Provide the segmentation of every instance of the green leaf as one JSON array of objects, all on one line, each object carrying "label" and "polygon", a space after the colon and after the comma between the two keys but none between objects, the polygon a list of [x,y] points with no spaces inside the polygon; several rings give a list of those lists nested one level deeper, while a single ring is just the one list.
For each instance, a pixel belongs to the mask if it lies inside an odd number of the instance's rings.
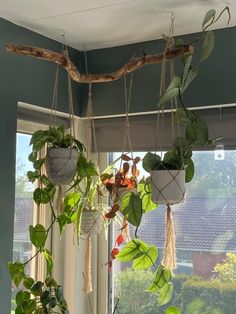
[{"label": "green leaf", "polygon": [[132,193],[128,193],[122,198],[121,202],[121,206],[120,208],[123,214],[127,221],[128,221],[133,225],[137,227],[140,225],[142,216],[142,201],[139,194]]},{"label": "green leaf", "polygon": [[60,233],[63,233],[66,225],[72,223],[76,220],[77,216],[77,215],[76,211],[72,210],[70,212],[66,212],[62,213],[59,217],[58,215],[58,221],[60,229]]},{"label": "green leaf", "polygon": [[66,301],[63,294],[62,288],[59,285],[57,289],[55,289],[55,295],[59,303],[62,310],[66,310],[68,309]]},{"label": "green leaf", "polygon": [[189,55],[185,61],[184,69],[182,77],[182,87],[188,75],[191,65],[192,59],[192,55],[190,55],[190,57]]},{"label": "green leaf", "polygon": [[53,257],[51,253],[48,249],[44,249],[44,251],[43,252],[46,260],[47,270],[47,276],[50,275],[51,272],[53,268]]},{"label": "green leaf", "polygon": [[155,170],[159,167],[161,162],[161,158],[160,156],[150,152],[149,152],[144,156],[142,165],[144,170],[148,172],[152,171],[150,170]]},{"label": "green leaf", "polygon": [[45,312],[43,308],[37,308],[34,313],[35,314],[45,314]]},{"label": "green leaf", "polygon": [[185,159],[184,162],[185,166],[187,166],[185,170],[185,182],[187,182],[187,183],[191,181],[194,175],[195,171],[195,167],[193,162],[192,159]]},{"label": "green leaf", "polygon": [[17,262],[13,263],[9,262],[8,265],[8,267],[12,280],[16,286],[17,287],[18,287],[21,281],[25,276],[24,269],[24,264]]},{"label": "green leaf", "polygon": [[34,200],[37,205],[43,204],[47,204],[50,200],[50,196],[49,196],[47,191],[44,189],[36,188],[33,194],[33,196]]},{"label": "green leaf", "polygon": [[140,194],[140,196],[142,200],[142,208],[144,213],[146,213],[150,211],[154,210],[157,208],[157,204],[156,204],[152,201],[151,192],[151,184],[147,182],[144,179],[143,181],[141,180],[138,184],[137,190]]},{"label": "green leaf", "polygon": [[70,206],[68,207],[73,208],[77,206],[79,202],[80,198],[80,197],[79,193],[73,192],[75,193],[71,193],[65,197],[64,202],[64,206]]},{"label": "green leaf", "polygon": [[47,175],[42,175],[38,177],[39,182],[46,186],[50,186],[52,184],[46,176]]},{"label": "green leaf", "polygon": [[153,246],[149,246],[147,251],[143,253],[143,255],[137,258],[135,258],[132,264],[132,268],[136,270],[145,270],[153,266],[158,256],[158,252],[157,247],[152,245]]},{"label": "green leaf", "polygon": [[39,130],[35,132],[32,136],[30,141],[30,145],[37,143],[40,139],[41,141],[41,138],[45,135],[45,131],[41,130]]},{"label": "green leaf", "polygon": [[28,171],[27,174],[28,180],[33,183],[34,183],[37,178],[38,178],[39,174],[40,173],[36,170],[37,171],[32,172],[34,171]]},{"label": "green leaf", "polygon": [[40,300],[42,304],[44,307],[49,304],[51,300],[50,293],[48,290],[45,290],[40,297]]},{"label": "green leaf", "polygon": [[194,113],[190,110],[185,108],[178,108],[175,114],[174,119],[176,123],[187,124],[191,124],[191,123],[196,121],[196,117]]},{"label": "green leaf", "polygon": [[34,279],[30,277],[27,277],[23,279],[23,284],[26,289],[30,289],[34,283]]},{"label": "green leaf", "polygon": [[122,262],[128,262],[133,261],[138,254],[148,251],[148,245],[140,240],[138,239],[134,239],[136,240],[129,241],[116,256],[117,259]]},{"label": "green leaf", "polygon": [[43,159],[39,159],[35,161],[34,160],[33,166],[35,170],[39,170],[41,168],[45,161],[45,158],[41,158]]},{"label": "green leaf", "polygon": [[203,42],[201,56],[200,61],[204,61],[205,60],[209,57],[212,52],[214,48],[215,42],[215,36],[214,31],[209,31],[205,33]]},{"label": "green leaf", "polygon": [[36,302],[36,300],[34,299],[30,299],[30,300],[23,302],[21,306],[22,309],[24,314],[30,314],[34,313],[35,310],[37,305]]},{"label": "green leaf", "polygon": [[181,93],[183,93],[188,86],[194,79],[197,76],[198,72],[198,68],[196,66],[192,65],[191,65],[189,70],[184,81],[182,81]]},{"label": "green leaf", "polygon": [[214,9],[212,9],[208,11],[205,15],[204,19],[202,23],[202,28],[203,30],[205,26],[209,21],[210,23],[208,24],[211,24],[214,20],[216,14],[216,10]]},{"label": "green leaf", "polygon": [[15,314],[25,314],[22,310],[21,306],[17,306],[15,310]]},{"label": "green leaf", "polygon": [[154,281],[151,284],[146,291],[149,292],[157,292],[161,289],[172,279],[172,275],[171,271],[165,268],[161,265],[157,268]]},{"label": "green leaf", "polygon": [[47,277],[45,281],[46,286],[49,287],[53,287],[57,288],[58,286],[57,282],[56,281],[53,277]]},{"label": "green leaf", "polygon": [[191,113],[195,115],[195,121],[188,125],[187,124],[186,131],[186,137],[189,141],[189,142],[193,147],[193,145],[202,146],[207,145],[209,140],[208,137],[208,127],[206,123],[201,117],[201,116],[196,113]]},{"label": "green leaf", "polygon": [[28,156],[28,160],[31,162],[35,162],[37,159],[37,152],[33,152],[29,154],[31,155]]},{"label": "green leaf", "polygon": [[26,301],[30,300],[30,293],[27,291],[19,291],[16,295],[15,300],[16,298],[16,303],[18,306],[22,304],[25,300]]},{"label": "green leaf", "polygon": [[171,300],[173,292],[173,284],[171,283],[166,283],[163,288],[161,288],[158,292],[159,296],[158,297],[158,305],[163,305],[167,303]]},{"label": "green leaf", "polygon": [[174,306],[170,306],[172,307],[167,308],[165,314],[181,314],[180,310]]},{"label": "green leaf", "polygon": [[36,296],[40,296],[42,293],[42,289],[44,285],[44,283],[40,281],[37,281],[31,288],[30,290],[33,295]]},{"label": "green leaf", "polygon": [[179,91],[181,87],[181,78],[177,76],[175,76],[168,87],[164,93],[161,97],[158,104],[158,109],[163,108],[163,105],[175,98],[175,97],[179,95]]},{"label": "green leaf", "polygon": [[50,308],[53,309],[57,304],[57,299],[53,296],[52,298],[51,296],[50,303]]},{"label": "green leaf", "polygon": [[180,47],[184,45],[184,40],[182,38],[176,37],[174,39],[174,44],[175,48],[176,48]]},{"label": "green leaf", "polygon": [[81,177],[86,177],[97,176],[98,174],[95,166],[93,162],[91,161],[87,161],[87,160],[82,153],[79,155],[78,164],[78,175]]},{"label": "green leaf", "polygon": [[60,233],[64,233],[63,232],[65,228],[66,224],[70,224],[74,222],[76,220],[77,216],[77,212],[75,210],[71,209],[67,210],[66,208],[63,213],[58,216],[58,221],[60,229]]},{"label": "green leaf", "polygon": [[34,228],[31,224],[29,227],[30,239],[33,245],[37,247],[38,249],[42,249],[44,247],[46,239],[47,239],[47,233],[43,225],[39,224],[37,224]]}]

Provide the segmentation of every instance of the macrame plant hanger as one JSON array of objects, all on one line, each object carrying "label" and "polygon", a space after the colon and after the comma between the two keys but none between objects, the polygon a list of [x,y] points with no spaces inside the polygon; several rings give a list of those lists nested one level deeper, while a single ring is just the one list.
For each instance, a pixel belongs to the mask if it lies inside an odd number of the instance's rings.
[{"label": "macrame plant hanger", "polygon": [[[130,74],[129,82],[127,82],[127,77],[125,73],[124,76],[124,87],[125,107],[125,123],[124,130],[125,130],[124,134],[124,138],[122,144],[122,156],[127,155],[125,154],[130,153],[132,161],[134,160],[132,143],[131,136],[130,124],[129,115],[131,102],[133,83],[133,73]],[[124,218],[123,217],[122,228],[122,235],[124,239],[124,240],[129,241],[130,239],[129,225],[128,221]],[[136,175],[136,170],[135,168],[134,176],[135,180],[137,180]],[[120,165],[120,169],[122,169],[122,160],[121,158]]]},{"label": "macrame plant hanger", "polygon": [[[167,207],[166,212],[166,220],[165,237],[162,264],[165,268],[172,270],[176,268],[176,243],[175,232],[172,213],[171,210],[171,203],[165,197],[163,191],[169,183],[161,189],[154,185],[164,200]],[[174,27],[174,17],[172,13],[170,30],[169,35],[166,39],[167,40],[164,52],[164,57],[161,66],[161,71],[160,92],[159,96],[161,97],[165,91],[166,75],[165,77],[166,69],[166,55],[167,51],[173,47],[174,43],[173,37]],[[157,108],[156,136],[155,147],[155,153],[158,149],[158,136],[160,136],[159,145],[159,150],[161,153],[161,157],[163,154],[163,136],[165,128],[164,125],[164,119],[165,115],[163,107],[161,108]],[[178,108],[178,102],[176,96],[171,102],[171,132],[172,142],[174,142],[175,135],[174,118],[174,113]],[[179,172],[179,170],[176,175],[172,174],[170,170],[166,169],[164,170],[168,171],[172,178],[172,183],[174,180],[178,188],[181,189],[182,197],[183,198],[179,201],[183,200],[185,194],[185,190],[183,191],[176,179]],[[173,59],[170,63],[170,73],[171,81],[174,77],[174,63]],[[180,126],[178,122],[178,117],[176,114],[177,130],[177,135],[180,136]],[[180,142],[180,150],[182,165],[184,161],[183,156],[182,144]]]},{"label": "macrame plant hanger", "polygon": [[[95,127],[93,111],[92,85],[90,81],[88,88],[88,92],[87,115],[86,138],[87,158],[89,158],[89,154],[92,150],[94,147],[94,151],[96,156],[96,163],[98,166],[99,162],[99,156],[97,148],[97,144],[95,131]],[[87,294],[91,293],[93,290],[92,284],[91,263],[91,235],[89,231],[88,232],[86,236],[86,245],[85,260],[83,276],[84,281],[83,288],[83,292]],[[87,54],[85,50],[85,66],[86,72],[88,75],[88,69]],[[93,313],[91,301],[89,298],[90,308]],[[94,224],[96,224],[96,220],[94,220]]]},{"label": "macrame plant hanger", "polygon": [[[57,65],[53,91],[53,96],[51,109],[50,122],[50,127],[56,127],[57,125],[57,111],[58,97],[59,75],[59,65]],[[67,75],[68,93],[68,102],[69,124],[69,134],[75,138],[74,110],[73,99],[72,89],[71,78],[68,71]],[[56,208],[59,214],[62,210],[62,199],[63,195],[62,186],[58,183],[58,187],[57,196],[55,201],[56,205]],[[62,38],[62,53],[66,58],[68,61],[69,67],[70,67],[68,47],[65,43],[65,34],[63,33],[61,34]]]}]

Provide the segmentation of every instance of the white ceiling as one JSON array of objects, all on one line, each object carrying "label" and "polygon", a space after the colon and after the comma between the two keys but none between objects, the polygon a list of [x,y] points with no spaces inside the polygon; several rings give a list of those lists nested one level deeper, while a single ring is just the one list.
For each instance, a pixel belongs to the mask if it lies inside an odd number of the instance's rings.
[{"label": "white ceiling", "polygon": [[[220,11],[227,5],[229,6],[232,14],[231,25],[236,24],[236,17],[233,12],[236,12],[236,0],[220,1],[222,0],[85,0],[71,0],[67,1],[63,0],[43,0],[39,1],[33,0],[0,0],[0,16],[17,24],[56,40],[61,41],[62,39],[61,35],[64,30],[66,38],[66,43],[71,46],[80,50],[87,50],[124,45],[125,44],[145,41],[159,38],[168,33],[172,11],[175,16],[175,34],[178,35],[201,31],[201,24],[206,11],[213,8]],[[217,25],[217,28],[225,27],[227,19],[226,14]]]}]

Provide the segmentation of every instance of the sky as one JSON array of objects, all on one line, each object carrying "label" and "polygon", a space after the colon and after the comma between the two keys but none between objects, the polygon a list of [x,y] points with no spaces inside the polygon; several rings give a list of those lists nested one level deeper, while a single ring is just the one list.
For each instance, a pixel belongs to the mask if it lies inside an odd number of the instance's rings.
[{"label": "sky", "polygon": [[27,171],[32,170],[32,166],[31,162],[28,161],[28,156],[31,152],[31,147],[29,146],[30,138],[31,140],[31,135],[24,134],[20,133],[17,133],[17,138],[16,153],[16,157],[20,159],[22,163],[23,164],[24,164],[26,172]]}]

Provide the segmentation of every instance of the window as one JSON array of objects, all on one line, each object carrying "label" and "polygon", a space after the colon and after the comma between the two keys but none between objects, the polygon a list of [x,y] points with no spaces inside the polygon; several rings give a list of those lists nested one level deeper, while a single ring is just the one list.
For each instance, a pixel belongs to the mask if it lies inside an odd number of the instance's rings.
[{"label": "window", "polygon": [[[31,136],[21,133],[17,133],[16,161],[15,194],[15,209],[14,232],[13,255],[13,261],[20,261],[24,262],[30,258],[32,254],[32,246],[29,237],[28,226],[33,223],[33,211],[34,205],[32,196],[32,192],[34,188],[33,184],[29,183],[27,179],[27,171],[31,170],[31,164],[28,160],[28,156],[30,152],[31,148],[29,146]],[[13,287],[12,294],[14,295],[18,290]],[[30,276],[31,271],[30,266],[26,271],[27,271]],[[14,301],[12,301],[12,311],[15,307]]]},{"label": "window", "polygon": [[[170,305],[175,305],[185,314],[203,313],[216,314],[234,313],[236,306],[235,298],[236,288],[235,280],[236,276],[236,179],[236,150],[226,151],[219,159],[219,154],[213,151],[194,152],[195,177],[187,186],[185,201],[172,207],[176,235],[177,261],[178,266],[175,272],[174,285],[174,294],[170,303],[161,307],[157,307],[157,295],[145,292],[150,282],[154,279],[152,271],[133,271],[127,268],[129,265],[121,264],[116,260],[113,267],[111,291],[111,304],[110,313],[114,313],[114,305],[117,304],[116,314],[148,314],[165,313],[166,308]],[[142,224],[139,231],[140,238],[150,244],[155,244],[159,250],[159,261],[161,261],[162,250],[164,242],[165,218],[165,208],[162,204],[155,210],[144,215]],[[113,232],[113,240],[118,231],[114,225]],[[131,227],[131,233],[133,237],[134,231]],[[135,155],[142,157],[144,153]]]}]

